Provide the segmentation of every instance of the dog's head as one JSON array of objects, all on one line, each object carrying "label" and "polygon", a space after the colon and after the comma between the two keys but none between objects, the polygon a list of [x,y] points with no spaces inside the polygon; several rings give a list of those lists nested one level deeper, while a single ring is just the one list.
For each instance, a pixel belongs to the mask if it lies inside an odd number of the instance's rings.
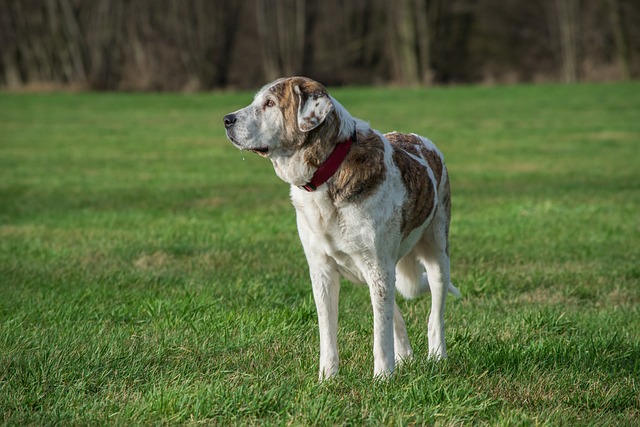
[{"label": "dog's head", "polygon": [[224,117],[224,124],[228,138],[239,149],[252,151],[264,157],[287,156],[303,145],[311,132],[319,128],[335,108],[332,100],[325,89],[320,83],[304,77],[291,77],[277,80],[263,87],[255,96],[254,100],[250,105]]}]

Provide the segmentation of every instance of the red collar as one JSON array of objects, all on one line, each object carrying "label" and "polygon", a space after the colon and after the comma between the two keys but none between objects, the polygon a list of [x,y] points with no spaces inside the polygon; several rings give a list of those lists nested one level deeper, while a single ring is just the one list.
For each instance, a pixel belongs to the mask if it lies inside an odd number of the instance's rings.
[{"label": "red collar", "polygon": [[315,191],[320,185],[324,184],[327,180],[333,176],[344,160],[349,151],[352,144],[357,138],[355,128],[354,130],[354,134],[345,141],[336,145],[329,156],[321,166],[317,169],[312,177],[311,181],[299,187],[309,192]]}]

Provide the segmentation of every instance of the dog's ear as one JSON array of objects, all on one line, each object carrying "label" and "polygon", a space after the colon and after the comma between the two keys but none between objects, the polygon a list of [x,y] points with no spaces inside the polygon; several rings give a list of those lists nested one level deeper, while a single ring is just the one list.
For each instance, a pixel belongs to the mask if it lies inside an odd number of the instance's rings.
[{"label": "dog's ear", "polygon": [[308,132],[314,129],[320,125],[334,108],[333,104],[326,91],[322,88],[306,88],[296,85],[294,91],[298,97],[299,102],[298,106],[297,121],[299,129],[304,132]]}]

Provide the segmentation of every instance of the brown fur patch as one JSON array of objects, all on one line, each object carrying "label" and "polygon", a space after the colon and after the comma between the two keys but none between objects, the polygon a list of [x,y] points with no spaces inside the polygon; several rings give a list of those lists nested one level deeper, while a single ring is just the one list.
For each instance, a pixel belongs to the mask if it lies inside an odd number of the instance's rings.
[{"label": "brown fur patch", "polygon": [[442,160],[440,156],[437,152],[433,150],[429,150],[425,145],[421,150],[423,159],[427,162],[432,170],[438,185],[438,187],[442,179],[443,168],[443,164]]},{"label": "brown fur patch", "polygon": [[353,203],[367,197],[385,180],[386,170],[384,163],[384,144],[380,137],[369,129],[366,133],[358,132],[357,139],[353,144],[341,167],[336,174],[334,180],[329,183],[329,192],[334,201]]},{"label": "brown fur patch", "polygon": [[409,134],[404,134],[397,132],[385,133],[385,137],[389,140],[391,144],[404,150],[407,152],[419,157],[420,157],[420,147],[423,146],[422,141],[417,136]]},{"label": "brown fur patch", "polygon": [[285,139],[282,144],[296,150],[305,149],[304,161],[312,167],[318,168],[330,153],[335,144],[339,128],[337,114],[333,112],[329,114],[322,125],[308,132],[303,132],[298,128],[297,117],[299,102],[298,97],[294,91],[294,87],[298,86],[305,97],[318,96],[328,96],[326,89],[319,83],[303,77],[293,77],[276,82],[270,89],[271,93],[275,95],[278,101],[278,105],[283,114],[285,122]]},{"label": "brown fur patch", "polygon": [[385,135],[385,136],[395,147],[399,147],[405,151],[423,159],[427,162],[429,166],[432,170],[438,184],[441,182],[443,169],[443,162],[438,152],[431,150],[427,147],[419,136],[412,134],[404,134],[396,132],[392,132]]},{"label": "brown fur patch", "polygon": [[446,217],[445,224],[446,247],[445,250],[447,255],[449,255],[449,234],[451,215],[451,196],[450,185],[447,173],[445,169],[444,173],[445,173],[444,179],[446,179],[444,190],[444,194],[441,195],[442,198],[441,207],[444,208]]},{"label": "brown fur patch", "polygon": [[407,192],[407,197],[402,210],[402,232],[405,237],[413,230],[423,224],[433,211],[435,204],[435,190],[427,169],[407,153],[420,157],[420,147],[424,145],[418,136],[412,135],[407,135],[394,132],[386,135],[393,147],[393,161],[399,169]]},{"label": "brown fur patch", "polygon": [[315,168],[320,166],[330,154],[338,142],[339,122],[336,111],[332,111],[321,125],[311,131],[306,133],[306,138],[304,138],[300,147],[305,149],[304,160],[307,164]]},{"label": "brown fur patch", "polygon": [[304,135],[299,130],[297,126],[297,98],[293,91],[293,85],[290,79],[288,80],[283,80],[275,84],[270,88],[270,92],[276,97],[278,106],[282,112],[285,122],[285,143],[292,146],[298,146]]}]

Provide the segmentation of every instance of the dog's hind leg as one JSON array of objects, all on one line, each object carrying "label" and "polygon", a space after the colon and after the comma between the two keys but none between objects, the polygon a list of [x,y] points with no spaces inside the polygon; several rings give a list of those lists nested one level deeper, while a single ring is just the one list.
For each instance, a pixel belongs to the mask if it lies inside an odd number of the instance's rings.
[{"label": "dog's hind leg", "polygon": [[426,269],[432,298],[428,326],[429,356],[439,360],[447,357],[445,338],[445,327],[444,318],[446,298],[449,292],[459,297],[461,293],[450,282],[450,260],[448,250],[448,219],[442,215],[442,211],[438,211],[435,220],[429,227],[416,248]]},{"label": "dog's hind leg", "polygon": [[[422,266],[417,260],[415,253],[411,252],[400,260],[396,265],[396,288],[404,298],[409,299],[414,298],[428,291],[428,285],[426,275]],[[408,336],[404,320],[396,302],[394,309],[393,323],[394,329],[394,343],[395,361],[397,365],[412,358],[413,353]]]},{"label": "dog's hind leg", "polygon": [[445,331],[444,316],[446,299],[450,284],[449,257],[445,252],[432,248],[427,253],[424,260],[431,290],[431,311],[429,316],[428,325],[429,356],[438,359],[443,359],[447,357],[445,338]]},{"label": "dog's hind leg", "polygon": [[394,308],[393,326],[394,328],[394,342],[395,362],[397,366],[401,365],[403,362],[411,360],[413,356],[413,353],[408,336],[404,320],[396,301]]},{"label": "dog's hind leg", "polygon": [[[396,288],[405,299],[413,299],[421,296],[430,291],[428,276],[422,263],[417,261],[417,256],[415,252],[411,252],[399,261],[396,267]],[[462,297],[460,291],[450,283],[446,290],[458,298]]]}]

